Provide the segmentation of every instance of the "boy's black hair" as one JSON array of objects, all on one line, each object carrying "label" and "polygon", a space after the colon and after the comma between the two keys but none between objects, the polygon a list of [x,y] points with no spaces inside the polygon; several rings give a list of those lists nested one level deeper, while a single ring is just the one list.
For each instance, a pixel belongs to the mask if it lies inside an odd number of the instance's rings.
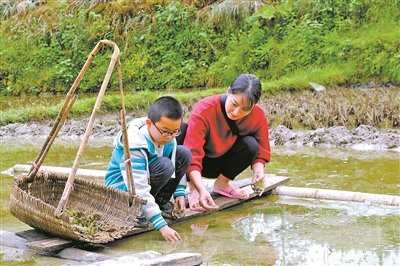
[{"label": "boy's black hair", "polygon": [[176,99],[170,96],[162,96],[153,102],[148,112],[148,117],[151,121],[156,122],[160,120],[163,115],[167,118],[174,120],[178,120],[183,118],[183,109],[179,101]]}]

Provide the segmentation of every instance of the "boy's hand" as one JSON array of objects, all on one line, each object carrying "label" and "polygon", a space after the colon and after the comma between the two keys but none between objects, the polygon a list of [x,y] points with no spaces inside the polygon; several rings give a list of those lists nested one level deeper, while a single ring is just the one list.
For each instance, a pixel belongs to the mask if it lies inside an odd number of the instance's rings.
[{"label": "boy's hand", "polygon": [[175,198],[174,206],[174,210],[179,210],[180,212],[184,212],[185,210],[185,200],[184,196],[179,196]]},{"label": "boy's hand", "polygon": [[173,242],[180,241],[181,239],[180,235],[175,230],[171,228],[167,225],[166,225],[159,229],[159,230],[162,235],[167,242]]},{"label": "boy's hand", "polygon": [[172,213],[172,218],[175,219],[179,219],[185,217],[185,211],[186,207],[185,204],[185,200],[184,196],[179,196],[175,198],[174,205]]}]

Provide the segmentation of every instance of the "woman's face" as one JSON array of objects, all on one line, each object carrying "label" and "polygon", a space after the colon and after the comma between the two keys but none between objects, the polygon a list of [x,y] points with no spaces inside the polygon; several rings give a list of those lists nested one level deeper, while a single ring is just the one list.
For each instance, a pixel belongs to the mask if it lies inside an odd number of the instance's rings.
[{"label": "woman's face", "polygon": [[225,107],[226,112],[229,119],[233,120],[237,120],[246,116],[252,111],[253,107],[253,106],[247,98],[244,93],[230,94],[228,92]]}]

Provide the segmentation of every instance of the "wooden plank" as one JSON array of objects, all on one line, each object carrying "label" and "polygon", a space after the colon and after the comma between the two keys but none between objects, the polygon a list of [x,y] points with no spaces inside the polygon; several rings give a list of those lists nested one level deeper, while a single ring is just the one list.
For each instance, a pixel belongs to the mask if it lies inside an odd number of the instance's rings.
[{"label": "wooden plank", "polygon": [[73,241],[64,239],[57,237],[53,237],[53,238],[35,241],[27,242],[26,244],[28,248],[32,249],[46,252],[50,252],[64,249],[73,245]]},{"label": "wooden plank", "polygon": [[[77,261],[86,265],[104,265],[104,266],[121,264],[122,265],[193,265],[202,265],[202,257],[201,253],[179,253],[164,255],[154,251],[149,251],[127,255],[117,258],[80,249],[71,247],[66,248],[61,251],[57,252],[36,250],[32,251],[27,244],[27,240],[11,232],[0,230],[0,249],[4,252],[10,252],[16,254],[16,260],[26,257],[27,259],[38,254],[48,257],[51,257],[70,260]],[[35,234],[34,230],[27,230],[26,236],[31,237]],[[40,237],[40,232],[36,235]]]},{"label": "wooden plank", "polygon": [[[28,252],[29,256],[34,256],[29,253],[34,252],[46,256],[65,259],[78,261],[87,263],[100,262],[98,261],[108,260],[112,259],[112,257],[92,252],[71,247],[68,247],[59,252],[44,251],[36,249],[31,249],[31,246],[26,243],[30,243],[26,239],[11,232],[0,230],[0,249],[13,248],[17,254]],[[41,237],[41,232],[35,229],[23,231],[22,235],[29,237],[27,238],[36,237]],[[46,235],[47,238],[50,235]],[[50,236],[53,238],[55,236]]]},{"label": "wooden plank", "polygon": [[152,266],[156,265],[171,266],[178,266],[197,265],[201,265],[203,262],[201,253],[173,253],[175,254],[170,254],[164,255],[161,257],[155,259],[151,259],[141,260],[140,263],[141,266]]},{"label": "wooden plank", "polygon": [[[213,187],[210,183],[208,189],[216,204],[220,207],[218,211],[214,211],[196,212],[187,207],[185,211],[186,215],[184,218],[177,220],[166,219],[169,225],[179,223],[198,217],[208,215],[215,212],[224,210],[225,209],[242,203],[252,199],[258,196],[251,188],[251,178],[241,180],[232,182],[233,185],[245,189],[249,194],[249,199],[245,200],[230,198],[212,192]],[[60,250],[73,245],[73,241],[61,239],[63,238],[54,237],[38,230],[34,229],[16,233],[20,236],[30,240],[27,244],[29,248],[41,251],[47,251],[45,252]],[[270,191],[279,186],[287,182],[290,179],[287,177],[271,175],[266,175],[266,188],[263,195],[270,194]],[[138,234],[154,230],[154,228],[151,223],[150,226],[146,228],[135,228],[127,233],[124,237]]]},{"label": "wooden plank", "polygon": [[141,253],[133,254],[111,259],[102,261],[87,265],[88,266],[97,266],[120,265],[136,265],[147,266],[164,265],[162,266],[173,265],[183,266],[192,265],[201,265],[203,262],[201,253],[179,253],[169,254],[163,255],[157,252],[153,251],[148,251]]},{"label": "wooden plank", "polygon": [[0,230],[0,245],[3,246],[15,248],[22,249],[26,248],[26,239],[23,238],[13,233],[2,230]]},{"label": "wooden plank", "polygon": [[60,238],[43,231],[35,229],[31,229],[29,230],[21,231],[14,234],[27,240],[26,246],[30,249],[36,250],[38,251],[49,252],[61,250],[74,245],[73,241]]},{"label": "wooden plank", "polygon": [[61,250],[74,245],[73,241],[60,238],[43,231],[35,229],[31,229],[29,230],[21,231],[14,234],[27,240],[26,246],[30,249],[36,250],[38,251],[49,252]]},{"label": "wooden plank", "polygon": [[[207,188],[213,198],[215,203],[220,207],[218,211],[210,211],[200,212],[194,211],[187,207],[185,211],[186,216],[178,220],[165,219],[169,225],[183,222],[194,218],[208,215],[228,208],[242,203],[252,199],[258,196],[258,194],[255,194],[251,188],[251,178],[241,180],[232,182],[233,185],[240,187],[246,190],[249,194],[249,199],[245,200],[230,198],[212,192],[212,187]],[[266,188],[263,195],[270,194],[270,191],[279,186],[289,181],[288,177],[279,176],[271,175],[267,175],[265,185],[266,183]],[[128,232],[126,236],[134,235],[154,230],[154,228],[151,224],[148,228],[135,228]]]},{"label": "wooden plank", "polygon": [[34,229],[28,229],[30,230],[21,231],[14,234],[25,239],[28,241],[34,241],[47,239],[54,238],[54,236],[50,234],[40,230]]},{"label": "wooden plank", "polygon": [[[235,199],[222,196],[212,192],[212,188],[207,189],[211,194],[216,203],[221,209],[225,209],[229,207],[234,206],[241,203],[246,200]],[[288,177],[284,177],[272,175],[267,175],[265,185],[265,190],[263,194],[266,194],[273,189],[287,182],[289,179]],[[249,195],[249,200],[258,196],[258,194],[254,193],[251,187],[251,178],[246,179],[242,180],[232,183],[236,186],[240,187],[246,191]]]},{"label": "wooden plank", "polygon": [[70,247],[58,252],[57,255],[59,258],[77,261],[82,262],[88,263],[92,263],[112,259],[112,257],[94,252],[83,250],[78,248]]}]

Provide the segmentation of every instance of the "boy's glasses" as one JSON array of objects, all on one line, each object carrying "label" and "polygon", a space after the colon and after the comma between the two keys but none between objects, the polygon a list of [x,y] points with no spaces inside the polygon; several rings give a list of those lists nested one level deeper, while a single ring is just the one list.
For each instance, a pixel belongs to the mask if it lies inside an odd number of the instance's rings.
[{"label": "boy's glasses", "polygon": [[155,127],[159,132],[162,135],[160,136],[167,137],[173,136],[175,137],[179,136],[181,133],[180,128],[178,131],[174,132],[161,131],[156,125],[153,121],[152,122]]}]

